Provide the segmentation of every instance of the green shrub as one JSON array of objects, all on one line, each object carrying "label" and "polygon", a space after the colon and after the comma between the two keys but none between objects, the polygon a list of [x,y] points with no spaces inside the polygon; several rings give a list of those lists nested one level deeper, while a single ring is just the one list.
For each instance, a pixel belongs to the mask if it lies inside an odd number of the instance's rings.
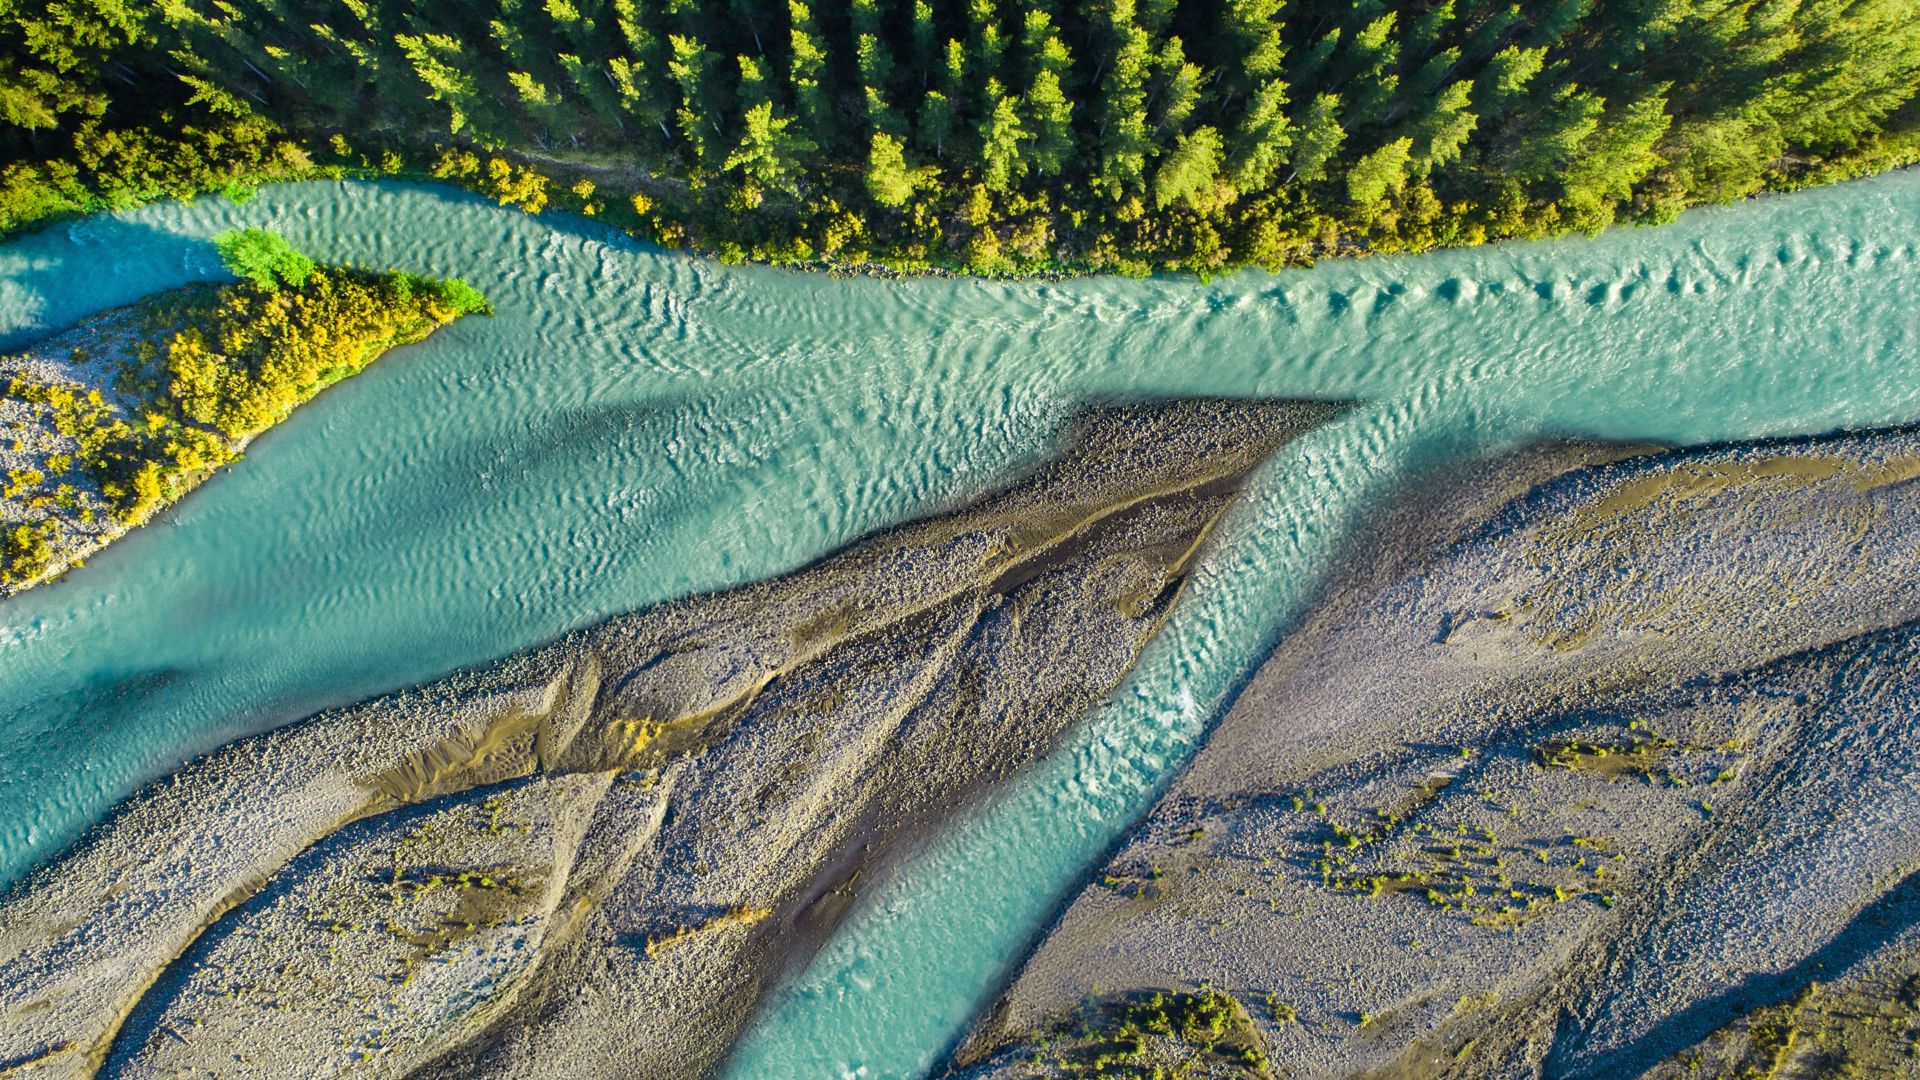
[{"label": "green shrub", "polygon": [[307,283],[316,270],[314,262],[278,234],[263,229],[249,228],[224,232],[215,238],[214,243],[228,269],[237,276],[269,291],[283,286],[298,287]]},{"label": "green shrub", "polygon": [[439,283],[438,296],[441,303],[457,316],[469,314],[492,314],[491,304],[479,290],[461,278],[450,278]]}]

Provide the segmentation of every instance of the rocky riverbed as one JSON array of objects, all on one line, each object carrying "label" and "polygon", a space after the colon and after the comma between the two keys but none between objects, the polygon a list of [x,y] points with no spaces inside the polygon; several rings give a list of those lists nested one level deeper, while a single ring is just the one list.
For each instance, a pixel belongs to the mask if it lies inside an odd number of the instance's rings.
[{"label": "rocky riverbed", "polygon": [[1381,515],[1343,573],[1254,678],[1168,793],[1068,905],[953,1060],[958,1077],[1153,1075],[1299,1077],[1907,1076],[1920,1066],[1920,887],[1920,436],[1894,431],[1691,451],[1565,446],[1531,450],[1433,480]]},{"label": "rocky riverbed", "polygon": [[[1155,1075],[1282,1077],[1910,1076],[1920,1033],[1920,560],[1920,432],[1900,430],[1692,450],[1577,444],[1540,445],[1430,478],[1386,507],[1153,809],[1073,897],[948,1063],[956,1077]],[[778,579],[619,617],[522,655],[230,744],[154,783],[0,902],[0,1067],[9,1075],[703,1076],[715,1070],[765,994],[812,954],[870,882],[1039,754],[1130,671],[1250,469],[1334,407],[1185,401],[1086,413],[1053,460],[1002,489]]]},{"label": "rocky riverbed", "polygon": [[1001,491],[938,518],[892,531],[786,578],[620,617],[521,656],[228,745],[145,788],[69,854],[35,872],[0,904],[0,1066],[13,1075],[436,1075],[699,1076],[717,1063],[767,987],[812,950],[885,863],[910,850],[982,789],[1016,772],[1124,676],[1173,603],[1200,549],[1248,471],[1277,446],[1333,414],[1327,406],[1193,402],[1094,411],[1081,420],[1058,459]]}]

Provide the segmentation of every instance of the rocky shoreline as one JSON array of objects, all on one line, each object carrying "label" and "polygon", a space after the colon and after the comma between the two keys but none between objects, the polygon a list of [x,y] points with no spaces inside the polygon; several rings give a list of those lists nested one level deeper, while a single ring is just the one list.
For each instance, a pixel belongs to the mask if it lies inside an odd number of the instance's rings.
[{"label": "rocky shoreline", "polygon": [[[58,428],[52,409],[0,392],[0,530],[9,531],[44,519],[54,497],[42,495],[46,503],[36,507],[27,493],[42,484],[29,478],[51,474],[70,485],[57,507],[61,526],[46,567],[20,581],[0,576],[0,598],[55,580],[138,525],[122,517],[96,481],[78,471],[71,475],[51,467],[48,461],[75,455],[79,440]],[[0,391],[6,391],[17,380],[63,388],[81,395],[96,392],[102,405],[125,415],[135,415],[144,402],[142,396],[120,388],[120,371],[141,363],[135,355],[144,315],[139,304],[96,315],[84,324],[43,339],[12,355],[0,356]],[[233,448],[236,454],[245,449],[241,443]]]}]

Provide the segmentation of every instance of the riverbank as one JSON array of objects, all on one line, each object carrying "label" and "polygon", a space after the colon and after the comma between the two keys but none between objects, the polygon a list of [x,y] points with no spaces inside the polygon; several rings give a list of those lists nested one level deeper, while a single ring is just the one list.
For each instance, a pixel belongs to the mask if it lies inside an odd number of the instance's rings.
[{"label": "riverbank", "polygon": [[1920,1022],[1908,988],[1920,973],[1920,909],[1914,885],[1920,596],[1911,550],[1920,532],[1920,435],[1899,430],[1683,451],[1548,446],[1458,471],[1385,508],[1302,624],[1268,660],[1173,786],[1063,910],[957,1057],[954,1075],[981,1078],[1091,1075],[1102,1056],[1114,1067],[1193,1066],[1217,1077],[1694,1075],[1686,1061],[1771,1075],[1823,1060],[1908,1063]]},{"label": "riverbank", "polygon": [[485,299],[465,284],[312,265],[301,258],[298,281],[280,282],[266,269],[262,281],[223,286],[189,286],[91,317],[81,324],[0,359],[0,598],[54,580],[180,499],[219,469],[239,460],[252,440],[329,386],[360,371],[390,349],[422,340],[434,330],[466,314],[487,310]]},{"label": "riverbank", "polygon": [[[1130,261],[1114,266],[1062,256],[979,266],[954,251],[898,257],[859,251],[847,258],[813,249],[748,249],[732,243],[708,241],[685,220],[656,212],[655,198],[665,191],[684,191],[685,185],[628,166],[575,161],[507,151],[487,159],[500,162],[511,180],[504,185],[480,170],[450,171],[434,160],[438,145],[421,144],[386,168],[373,166],[366,157],[319,166],[310,164],[326,152],[300,153],[308,164],[290,173],[281,161],[256,176],[240,174],[201,189],[159,192],[116,204],[96,202],[0,230],[3,239],[97,214],[135,209],[157,201],[223,197],[245,204],[264,186],[325,180],[339,182],[398,182],[445,186],[475,194],[535,216],[551,211],[579,215],[611,227],[638,242],[714,260],[723,265],[755,264],[808,273],[893,280],[944,278],[1029,282],[1055,282],[1100,275],[1146,277],[1156,274],[1191,274],[1204,285],[1221,275],[1252,269],[1275,273],[1313,267],[1326,260],[1364,259],[1598,233],[1599,229],[1529,228],[1442,243],[1374,245],[1363,234],[1307,234],[1263,256],[1219,265],[1160,265]],[[1833,164],[1812,175],[1785,172],[1735,201],[1765,200],[1819,187],[1912,170],[1920,156],[1920,144],[1882,157]],[[1670,224],[1670,217],[1655,221],[1624,220],[1607,228],[1632,229]],[[1707,209],[1725,202],[1690,205],[1687,210]]]}]

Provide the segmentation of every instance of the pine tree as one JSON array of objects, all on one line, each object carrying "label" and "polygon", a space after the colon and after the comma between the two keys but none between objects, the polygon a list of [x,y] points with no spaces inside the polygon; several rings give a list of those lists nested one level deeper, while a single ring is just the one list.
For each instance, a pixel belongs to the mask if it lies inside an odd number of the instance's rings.
[{"label": "pine tree", "polygon": [[1293,141],[1290,119],[1287,114],[1286,83],[1276,77],[1263,84],[1249,102],[1235,131],[1228,170],[1232,182],[1243,191],[1255,191],[1265,188],[1280,165],[1286,161],[1286,154]]},{"label": "pine tree", "polygon": [[607,77],[624,115],[632,118],[639,133],[658,130],[666,144],[674,140],[667,123],[672,108],[666,90],[666,59],[659,39],[647,24],[634,0],[611,0],[621,47],[607,60]]},{"label": "pine tree", "polygon": [[1408,166],[1410,174],[1418,178],[1425,178],[1435,169],[1456,160],[1478,123],[1478,117],[1470,110],[1471,86],[1467,81],[1458,81],[1448,85],[1432,102],[1432,106],[1414,126],[1414,150]]},{"label": "pine tree", "polygon": [[715,71],[721,59],[697,39],[672,33],[668,39],[672,57],[667,70],[680,91],[680,103],[674,114],[679,132],[692,153],[691,165],[696,166],[690,181],[698,185],[702,171],[712,169],[716,152],[713,140],[721,135],[716,109]]},{"label": "pine tree", "polygon": [[849,11],[856,36],[856,62],[863,86],[869,130],[898,134],[903,128],[889,102],[889,87],[893,78],[894,64],[891,52],[884,42],[878,0],[854,0]]},{"label": "pine tree", "polygon": [[903,144],[893,136],[880,131],[872,135],[865,179],[867,191],[875,202],[885,207],[897,207],[903,205],[912,197],[916,187],[916,178],[905,157]]},{"label": "pine tree", "polygon": [[1544,180],[1554,176],[1572,160],[1598,128],[1604,103],[1596,96],[1568,83],[1561,86],[1545,101],[1534,104],[1522,127],[1508,135],[1504,162],[1513,176],[1524,182]]},{"label": "pine tree", "polygon": [[960,41],[949,39],[943,51],[943,58],[935,88],[925,94],[917,117],[916,134],[917,146],[940,159],[951,149],[956,149],[963,112],[966,85],[969,74],[966,51]]},{"label": "pine tree", "polygon": [[1341,87],[1346,106],[1343,123],[1348,130],[1357,130],[1374,125],[1384,117],[1399,90],[1399,76],[1395,69],[1398,62],[1399,44],[1393,37],[1398,15],[1389,12],[1371,20],[1350,37],[1332,65],[1334,83]]},{"label": "pine tree", "polygon": [[1106,46],[1110,50],[1095,106],[1099,135],[1100,162],[1090,186],[1111,200],[1118,201],[1137,189],[1144,175],[1149,149],[1147,102],[1148,81],[1154,58],[1148,33],[1133,22],[1134,0],[1105,0],[1101,5]]},{"label": "pine tree", "polygon": [[774,99],[774,90],[767,74],[765,65],[755,57],[741,55],[735,58],[740,74],[736,90],[736,95],[742,115],[759,105],[772,103]]},{"label": "pine tree", "polygon": [[[968,51],[971,67],[983,90],[988,81],[1005,78],[1007,42],[1000,28],[995,0],[966,0],[969,31]],[[981,99],[991,108],[990,94]]]},{"label": "pine tree", "polygon": [[761,188],[791,192],[802,173],[802,159],[818,148],[794,127],[794,118],[776,116],[772,102],[762,101],[746,110],[742,118],[742,133],[738,144],[723,164],[723,170],[740,173],[750,186],[746,190],[749,205],[758,205]]},{"label": "pine tree", "polygon": [[1264,87],[1281,71],[1287,52],[1284,34],[1284,0],[1226,0],[1221,9],[1221,45],[1217,66],[1221,87],[1229,96],[1251,94]]},{"label": "pine tree", "polygon": [[1525,99],[1528,87],[1543,68],[1546,50],[1542,48],[1523,49],[1515,45],[1501,51],[1484,68],[1472,92],[1473,99],[1478,102],[1482,116],[1491,120],[1503,119],[1519,103]]},{"label": "pine tree", "polygon": [[1573,208],[1580,226],[1592,232],[1613,222],[1617,205],[1631,200],[1634,187],[1664,161],[1655,148],[1671,126],[1662,87],[1653,92],[1625,107],[1609,111],[1602,119],[1596,133],[1569,168],[1564,179],[1565,201]]},{"label": "pine tree", "polygon": [[1008,190],[1014,181],[1026,173],[1027,167],[1021,156],[1022,145],[1028,138],[1016,101],[1004,92],[996,80],[990,79],[986,90],[992,107],[980,126],[980,181],[989,191],[1000,192]]},{"label": "pine tree", "polygon": [[1062,80],[1072,72],[1071,55],[1055,31],[1050,16],[1042,9],[1027,12],[1022,37],[1023,49],[1027,56],[1030,79],[1025,97],[1025,126],[1031,136],[1031,144],[1026,153],[1035,172],[1043,176],[1058,176],[1071,162],[1075,148],[1071,126],[1073,105],[1064,92]]},{"label": "pine tree", "polygon": [[1172,149],[1163,157],[1154,177],[1155,204],[1162,209],[1178,201],[1194,207],[1212,191],[1220,166],[1221,140],[1216,130],[1209,126],[1203,126],[1180,138]]},{"label": "pine tree", "polygon": [[1411,139],[1403,137],[1392,141],[1360,157],[1347,173],[1347,190],[1349,201],[1356,207],[1364,209],[1373,207],[1388,193],[1397,189],[1404,183],[1412,145]]},{"label": "pine tree", "polygon": [[941,47],[936,28],[934,11],[928,0],[914,0],[913,17],[911,33],[912,53],[914,68],[920,73],[919,86],[925,90],[932,72],[936,70],[941,57]]},{"label": "pine tree", "polygon": [[587,102],[593,113],[605,123],[617,128],[623,127],[621,103],[604,69],[580,56],[562,53],[556,58],[566,75],[571,92]]},{"label": "pine tree", "polygon": [[1776,79],[1791,93],[1791,104],[1779,114],[1783,139],[1826,153],[1840,152],[1854,141],[1862,130],[1870,129],[1915,99],[1914,88],[1920,85],[1920,23],[1911,0],[1858,0],[1852,3],[1805,4],[1798,12],[1796,30],[1799,41],[1791,61]]},{"label": "pine tree", "polygon": [[1328,64],[1339,48],[1343,31],[1338,27],[1334,27],[1316,39],[1312,45],[1288,69],[1288,79],[1298,92],[1309,91],[1319,86]]},{"label": "pine tree", "polygon": [[[396,171],[413,166],[535,207],[552,172],[617,156],[632,163],[637,190],[622,192],[664,240],[755,251],[896,253],[918,262],[963,245],[973,265],[996,270],[1054,256],[1124,272],[1309,256],[1322,238],[1345,236],[1399,251],[1457,238],[1603,228],[1621,215],[1657,222],[1687,206],[1920,160],[1920,24],[1912,0],[1169,0],[858,0],[815,14],[804,0],[485,0],[469,5],[336,0],[323,20],[289,0],[0,0],[0,229],[94,207],[307,173],[314,158]],[[424,128],[453,144],[416,158]],[[954,216],[970,224],[959,238],[940,235]]]},{"label": "pine tree", "polygon": [[1344,143],[1347,133],[1339,122],[1340,102],[1337,94],[1321,93],[1314,98],[1294,126],[1295,132],[1289,161],[1294,178],[1309,182],[1316,181],[1325,175],[1328,164]]},{"label": "pine tree", "polygon": [[450,133],[457,134],[467,125],[478,100],[478,89],[474,79],[462,69],[466,59],[460,42],[446,35],[428,34],[424,35],[398,35],[395,40],[413,67],[415,73],[428,90],[428,98],[448,106]]},{"label": "pine tree", "polygon": [[929,90],[925,94],[916,117],[915,136],[916,146],[938,158],[944,156],[948,142],[952,137],[958,125],[958,115],[951,100],[939,90]]},{"label": "pine tree", "polygon": [[1439,46],[1445,32],[1453,23],[1456,13],[1455,0],[1444,0],[1413,20],[1404,37],[1403,46],[1403,56],[1406,60],[1418,62],[1427,59]]},{"label": "pine tree", "polygon": [[836,145],[837,127],[831,103],[831,94],[826,84],[829,77],[826,54],[810,10],[802,0],[789,0],[791,58],[789,72],[794,98],[805,126],[819,146],[829,148]]},{"label": "pine tree", "polygon": [[1199,66],[1188,61],[1185,56],[1183,43],[1179,37],[1167,39],[1154,64],[1159,75],[1157,92],[1153,95],[1157,106],[1156,127],[1162,131],[1176,131],[1182,128],[1198,106],[1205,73]]}]

